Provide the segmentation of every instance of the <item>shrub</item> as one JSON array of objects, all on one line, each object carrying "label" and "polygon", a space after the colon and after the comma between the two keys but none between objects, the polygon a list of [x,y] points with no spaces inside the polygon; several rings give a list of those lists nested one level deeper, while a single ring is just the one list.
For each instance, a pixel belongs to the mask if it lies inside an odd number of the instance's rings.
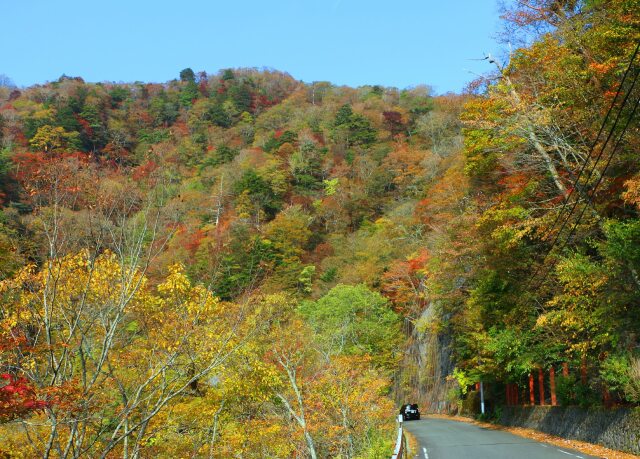
[{"label": "shrub", "polygon": [[611,355],[604,361],[600,370],[600,375],[609,390],[619,393],[626,401],[633,403],[640,403],[640,358],[635,358],[625,355]]},{"label": "shrub", "polygon": [[630,363],[629,372],[630,377],[628,383],[625,387],[625,396],[629,402],[640,403],[640,358],[633,358]]}]

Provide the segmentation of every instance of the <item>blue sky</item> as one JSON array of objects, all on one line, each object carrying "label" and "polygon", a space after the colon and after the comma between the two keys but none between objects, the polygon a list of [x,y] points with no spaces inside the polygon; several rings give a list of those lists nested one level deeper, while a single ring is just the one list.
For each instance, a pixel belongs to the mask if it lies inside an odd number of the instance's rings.
[{"label": "blue sky", "polygon": [[63,74],[82,77],[88,81],[147,81],[162,82],[175,78],[184,67],[211,72],[230,67],[269,67],[289,72],[293,77],[306,81],[323,80],[355,86],[369,84],[404,87],[422,84],[432,85],[437,92],[459,91],[474,77],[470,72],[484,73],[489,69],[486,63],[471,60],[499,49],[494,37],[500,26],[497,0],[192,0],[173,1],[156,0],[0,0],[3,24],[0,30],[0,74],[5,74],[21,86],[54,80]]}]

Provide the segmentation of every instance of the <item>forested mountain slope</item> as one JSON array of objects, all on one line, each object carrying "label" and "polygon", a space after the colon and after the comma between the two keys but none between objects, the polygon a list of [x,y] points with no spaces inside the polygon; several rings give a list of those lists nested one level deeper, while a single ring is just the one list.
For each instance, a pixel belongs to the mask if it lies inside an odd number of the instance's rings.
[{"label": "forested mountain slope", "polygon": [[212,75],[186,69],[168,83],[87,83],[75,76],[28,88],[0,87],[0,359],[5,385],[0,388],[0,442],[3,453],[55,457],[387,457],[393,438],[395,402],[410,396],[433,408],[456,407],[470,385],[480,380],[526,387],[529,373],[565,364],[586,369],[583,381],[570,376],[557,387],[563,403],[600,404],[604,393],[610,403],[640,402],[638,272],[640,268],[638,74],[639,6],[637,0],[575,2],[535,0],[504,13],[510,40],[527,39],[506,60],[487,59],[488,76],[473,83],[466,94],[433,96],[427,88],[339,87],[323,82],[303,83],[275,70],[228,69]]},{"label": "forested mountain slope", "polygon": [[402,91],[381,87],[345,88],[323,83],[303,84],[280,72],[238,69],[208,75],[185,69],[177,80],[164,84],[87,84],[79,78],[62,77],[56,82],[24,89],[3,88],[1,109],[3,154],[2,227],[3,363],[7,381],[2,431],[3,445],[16,445],[28,455],[50,450],[61,456],[113,454],[210,455],[224,457],[240,451],[245,457],[288,456],[295,450],[325,458],[330,455],[369,455],[386,452],[393,437],[391,379],[404,341],[400,329],[403,299],[390,300],[379,291],[395,289],[395,279],[384,274],[407,257],[418,257],[425,226],[414,213],[427,185],[434,182],[445,165],[459,156],[459,96],[431,97],[426,87]]},{"label": "forested mountain slope", "polygon": [[[638,211],[640,64],[640,4],[636,1],[541,1],[515,3],[515,8],[505,11],[505,41],[532,43],[510,51],[506,60],[488,56],[487,63],[494,71],[469,85],[477,95],[466,102],[463,113],[464,160],[458,167],[446,170],[451,176],[427,191],[422,218],[437,228],[438,242],[429,246],[421,272],[424,276],[423,299],[428,304],[412,336],[407,376],[411,392],[435,408],[460,404],[469,386],[482,380],[490,383],[490,403],[552,403],[550,391],[563,405],[637,404],[640,400],[638,247],[640,242]],[[443,186],[456,184],[455,204],[432,204]],[[547,400],[539,401],[538,378],[543,377]],[[558,376],[553,389],[549,377],[554,370]]]}]

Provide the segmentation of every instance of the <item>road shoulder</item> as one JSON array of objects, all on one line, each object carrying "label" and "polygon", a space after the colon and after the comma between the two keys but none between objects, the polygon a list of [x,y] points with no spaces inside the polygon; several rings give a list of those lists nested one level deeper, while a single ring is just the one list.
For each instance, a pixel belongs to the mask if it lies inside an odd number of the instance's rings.
[{"label": "road shoulder", "polygon": [[404,434],[406,438],[408,451],[409,452],[408,457],[411,458],[417,457],[419,453],[419,443],[416,437],[408,430],[404,429]]}]

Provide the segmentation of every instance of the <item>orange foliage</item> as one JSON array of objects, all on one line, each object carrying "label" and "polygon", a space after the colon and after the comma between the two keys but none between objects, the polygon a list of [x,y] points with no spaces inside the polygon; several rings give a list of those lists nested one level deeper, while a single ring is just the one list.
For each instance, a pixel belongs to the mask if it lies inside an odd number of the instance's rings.
[{"label": "orange foliage", "polygon": [[133,169],[132,176],[133,180],[137,181],[148,178],[159,166],[152,160],[148,160],[147,162],[140,165]]},{"label": "orange foliage", "polygon": [[395,260],[388,270],[383,274],[381,290],[384,295],[391,300],[395,311],[404,315],[410,315],[414,312],[422,310],[425,305],[425,298],[422,294],[422,289],[424,278],[424,269],[430,258],[430,254],[426,249],[422,249],[419,253],[406,260]]},{"label": "orange foliage", "polygon": [[633,178],[627,181],[624,184],[627,190],[621,195],[626,203],[636,206],[640,210],[640,175],[638,175]]},{"label": "orange foliage", "polygon": [[468,178],[463,171],[461,159],[456,159],[454,163],[446,169],[444,175],[431,186],[426,193],[428,197],[420,201],[416,207],[415,214],[419,220],[429,225],[440,225],[449,221],[454,217],[456,212],[462,211],[459,205],[467,192],[468,188]]},{"label": "orange foliage", "polygon": [[426,158],[432,153],[413,147],[404,142],[398,142],[396,148],[384,159],[384,166],[394,174],[393,182],[402,190],[411,184],[415,180],[422,177],[425,171],[423,163]]}]

